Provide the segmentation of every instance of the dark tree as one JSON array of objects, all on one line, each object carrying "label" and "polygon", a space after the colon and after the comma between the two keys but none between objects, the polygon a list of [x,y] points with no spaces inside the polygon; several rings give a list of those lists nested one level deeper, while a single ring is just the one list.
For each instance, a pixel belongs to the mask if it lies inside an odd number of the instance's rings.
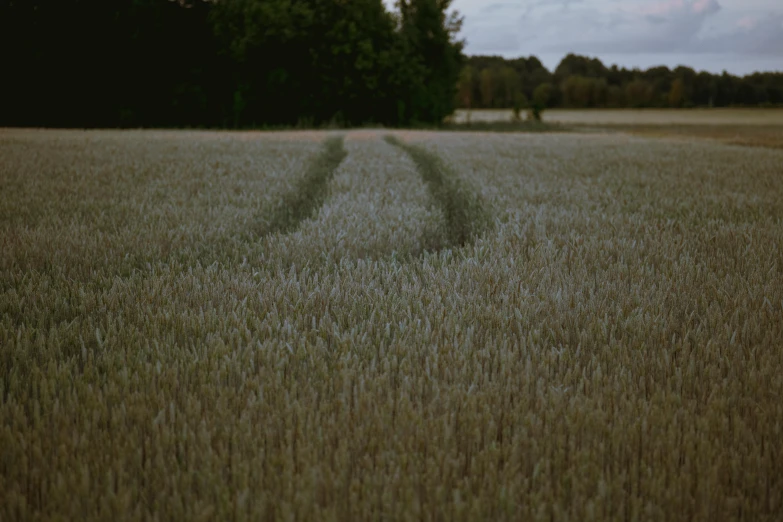
[{"label": "dark tree", "polygon": [[456,40],[462,21],[456,13],[449,13],[451,0],[398,0],[401,62],[398,66],[397,83],[403,95],[398,102],[398,120],[402,123],[439,122],[453,112],[460,72],[464,62],[462,53],[463,42]]},{"label": "dark tree", "polygon": [[0,83],[0,125],[99,127],[146,126],[223,126],[298,125],[383,123],[391,126],[415,121],[438,124],[453,110],[457,79],[462,65],[462,46],[455,38],[460,19],[448,12],[449,3],[442,0],[413,0],[401,3],[397,14],[388,11],[381,0],[14,0],[0,0],[0,52],[5,80]]}]

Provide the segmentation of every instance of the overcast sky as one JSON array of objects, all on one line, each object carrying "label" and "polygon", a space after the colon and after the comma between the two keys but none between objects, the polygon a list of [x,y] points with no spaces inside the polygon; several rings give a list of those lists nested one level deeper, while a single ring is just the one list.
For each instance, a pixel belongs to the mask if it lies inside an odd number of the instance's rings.
[{"label": "overcast sky", "polygon": [[656,65],[676,66],[682,64],[701,70],[720,72],[724,69],[734,74],[745,74],[758,70],[783,70],[783,0],[454,0],[453,5],[465,18],[463,36],[467,41],[466,53],[471,54],[497,54],[509,57],[534,54],[540,58],[548,68],[553,69],[564,55],[570,52],[598,57],[608,65],[615,63],[622,66],[647,68]]}]

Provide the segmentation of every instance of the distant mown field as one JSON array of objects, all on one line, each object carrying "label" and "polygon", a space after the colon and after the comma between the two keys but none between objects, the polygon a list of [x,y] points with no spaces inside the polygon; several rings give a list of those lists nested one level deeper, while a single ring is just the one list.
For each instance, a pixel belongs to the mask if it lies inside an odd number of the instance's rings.
[{"label": "distant mown field", "polygon": [[[783,149],[783,109],[762,109],[756,108],[722,109],[596,109],[572,110],[555,109],[544,111],[544,122],[575,130],[583,130],[613,132],[626,132],[637,135],[652,137],[691,138],[715,140],[727,144]],[[509,110],[475,110],[470,113],[470,122],[485,124],[510,121],[513,113]],[[467,123],[468,111],[460,110],[455,114],[454,123]]]},{"label": "distant mown field", "polygon": [[[545,122],[575,125],[760,125],[764,126],[777,125],[783,126],[783,109],[778,108],[772,109],[749,108],[745,109],[722,109],[586,109],[580,110],[554,109],[545,111],[544,118]],[[512,110],[473,110],[470,116],[471,120],[478,122],[509,121],[512,116]],[[459,109],[455,115],[455,123],[466,122],[468,111]]]},{"label": "distant mown field", "polygon": [[693,140],[652,139],[621,133],[510,134],[382,131],[320,132],[193,132],[0,130],[0,520],[9,520],[619,520],[781,520],[783,495],[783,151]]}]

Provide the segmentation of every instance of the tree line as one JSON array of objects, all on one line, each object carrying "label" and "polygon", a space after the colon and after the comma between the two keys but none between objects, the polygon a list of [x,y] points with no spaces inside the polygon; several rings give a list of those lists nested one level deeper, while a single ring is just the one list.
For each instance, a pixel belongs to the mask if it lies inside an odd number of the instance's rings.
[{"label": "tree line", "polygon": [[216,127],[301,126],[381,124],[391,126],[440,123],[456,106],[477,108],[524,107],[670,107],[783,105],[783,73],[758,73],[741,78],[727,74],[715,75],[683,67],[658,67],[644,71],[606,66],[596,59],[568,54],[552,73],[535,57],[510,60],[491,56],[474,56],[466,59],[458,35],[462,19],[450,11],[451,0],[398,0],[393,11],[377,0],[0,0],[0,61],[3,65],[3,79],[0,83],[0,125],[67,127]]},{"label": "tree line", "polygon": [[297,126],[382,124],[393,126],[441,122],[454,108],[458,76],[464,62],[462,43],[456,38],[462,20],[449,10],[451,0],[398,0],[393,11],[378,0],[0,0],[0,57],[4,78],[0,85],[0,125],[70,127],[206,127]]},{"label": "tree line", "polygon": [[681,66],[672,70],[667,67],[656,67],[646,70],[619,68],[615,65],[607,67],[599,59],[569,53],[551,73],[535,56],[507,59],[497,56],[470,56],[460,75],[457,102],[461,108],[509,108],[522,105],[556,108],[621,108],[670,107],[683,108],[696,107],[773,106],[783,104],[783,72],[757,73],[741,77],[725,73],[718,75]]}]

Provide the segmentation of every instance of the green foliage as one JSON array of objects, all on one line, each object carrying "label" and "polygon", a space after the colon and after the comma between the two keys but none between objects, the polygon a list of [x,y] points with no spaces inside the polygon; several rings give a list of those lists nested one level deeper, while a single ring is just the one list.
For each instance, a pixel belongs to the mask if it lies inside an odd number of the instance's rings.
[{"label": "green foliage", "polygon": [[683,103],[684,99],[684,84],[682,78],[677,78],[673,83],[668,95],[669,105],[673,107],[681,107]]},{"label": "green foliage", "polygon": [[501,85],[504,104],[512,104],[513,107],[517,105],[521,102],[526,105],[527,101],[527,97],[520,89],[520,78],[518,73],[512,68],[507,66],[500,70]]},{"label": "green foliage", "polygon": [[[686,68],[657,67],[643,71],[606,66],[596,59],[570,54],[550,73],[536,57],[510,59],[494,56],[475,56],[466,60],[458,33],[463,20],[451,10],[451,0],[399,0],[391,11],[382,0],[325,1],[317,0],[59,0],[0,1],[0,56],[4,81],[0,83],[0,125],[66,127],[291,127],[307,123],[312,126],[407,125],[440,125],[456,106],[468,108],[513,108],[520,93],[540,107],[614,107],[773,106],[783,104],[783,73],[758,73],[740,78],[728,74],[714,75]],[[548,95],[535,96],[541,85],[549,85]]]},{"label": "green foliage", "polygon": [[606,80],[602,78],[595,78],[579,76],[570,76],[561,84],[562,102],[563,106],[568,107],[580,108],[591,107],[600,107],[605,106],[606,102],[608,86]]},{"label": "green foliage", "polygon": [[628,106],[637,108],[648,107],[652,105],[654,94],[654,90],[650,83],[642,79],[635,79],[626,86],[626,94]]},{"label": "green foliage", "polygon": [[555,89],[553,85],[549,83],[541,83],[535,90],[533,96],[533,102],[538,105],[544,107],[549,106],[553,97],[553,93]]},{"label": "green foliage", "polygon": [[468,123],[470,123],[470,110],[473,105],[473,85],[475,80],[476,72],[473,67],[468,65],[463,68],[460,74],[458,85],[458,96],[457,103],[468,109]]},{"label": "green foliage", "polygon": [[462,45],[456,38],[461,21],[443,0],[413,0],[400,2],[396,14],[389,11],[381,0],[324,1],[316,0],[227,0],[213,1],[125,0],[114,2],[91,0],[63,0],[57,3],[32,0],[22,3],[0,2],[0,55],[7,80],[0,85],[0,125],[83,126],[293,126],[305,121],[317,125],[355,126],[367,123],[405,125],[416,122],[438,124],[454,110],[457,80],[463,63]]},{"label": "green foliage", "polygon": [[[729,106],[773,106],[783,104],[783,72],[756,73],[740,78],[728,74],[716,75],[683,67],[671,70],[666,67],[655,67],[645,71],[606,66],[598,59],[570,54],[564,57],[553,73],[546,69],[536,57],[507,59],[497,56],[472,56],[467,59],[467,66],[480,73],[473,77],[471,84],[472,108],[513,108],[513,97],[507,96],[507,85],[515,85],[515,90],[523,93],[541,108],[569,107],[578,108],[664,107]],[[513,70],[516,80],[507,81],[509,70]],[[460,96],[459,103],[464,107],[465,96]],[[460,83],[461,93],[469,87]]]},{"label": "green foliage", "polygon": [[405,102],[402,107],[400,123],[438,123],[453,112],[459,76],[464,62],[462,53],[463,43],[456,40],[462,21],[456,13],[449,14],[450,0],[398,0],[397,5],[399,12],[400,58],[403,64],[398,63],[398,91]]}]

